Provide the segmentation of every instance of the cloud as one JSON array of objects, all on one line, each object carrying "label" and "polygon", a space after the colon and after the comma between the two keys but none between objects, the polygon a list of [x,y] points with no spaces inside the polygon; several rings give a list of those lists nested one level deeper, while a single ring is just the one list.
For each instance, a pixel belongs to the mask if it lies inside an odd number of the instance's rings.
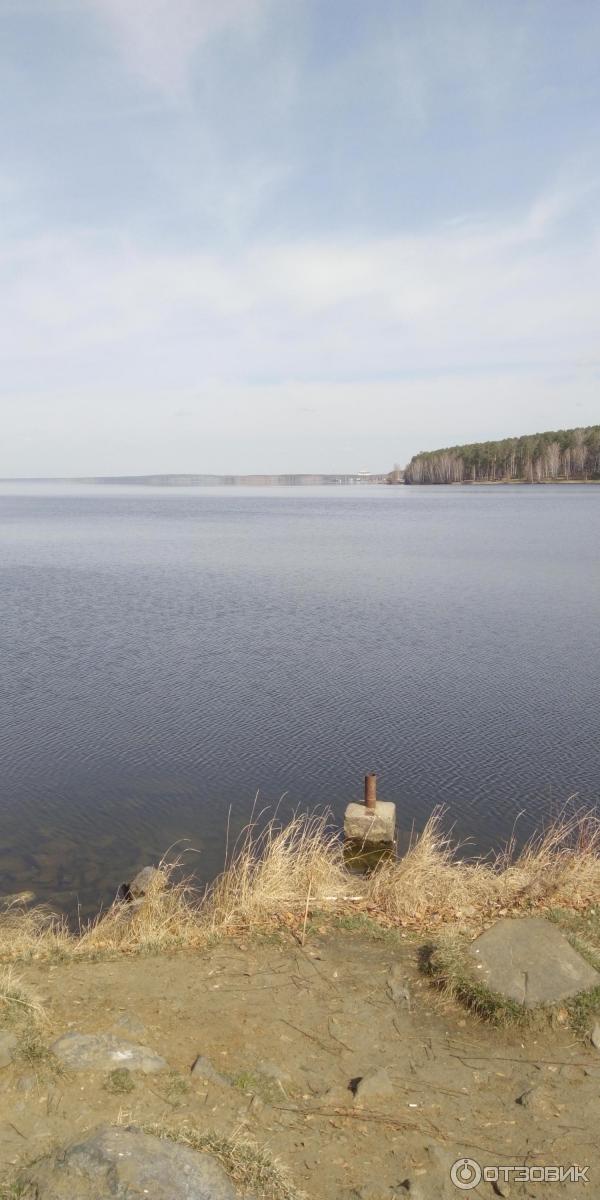
[{"label": "cloud", "polygon": [[185,91],[198,51],[216,35],[231,30],[247,33],[253,26],[265,5],[264,0],[150,0],[93,0],[94,7],[114,38],[120,54],[126,64],[142,81],[171,98],[179,96]]},{"label": "cloud", "polygon": [[[472,222],[439,227],[434,233],[352,239],[329,237],[282,242],[258,241],[237,252],[160,251],[114,234],[48,236],[18,241],[0,257],[4,283],[0,303],[0,358],[10,376],[27,386],[42,360],[48,377],[68,375],[82,382],[99,371],[106,381],[124,379],[138,386],[176,385],[211,380],[349,379],[424,372],[530,369],[543,361],[548,367],[597,360],[600,253],[597,231],[576,235],[576,199],[562,194],[542,196],[517,219],[500,223]],[[572,230],[565,236],[562,225],[569,204]]]}]

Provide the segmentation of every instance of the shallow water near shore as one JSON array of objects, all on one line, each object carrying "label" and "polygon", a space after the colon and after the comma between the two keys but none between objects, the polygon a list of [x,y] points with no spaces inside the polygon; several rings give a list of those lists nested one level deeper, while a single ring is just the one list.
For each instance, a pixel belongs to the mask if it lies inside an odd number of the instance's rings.
[{"label": "shallow water near shore", "polygon": [[2,822],[0,892],[28,889],[71,912],[96,910],[140,864],[158,858],[173,843],[194,848],[185,859],[202,881],[215,876],[259,794],[258,808],[278,805],[283,818],[297,808],[331,807],[340,825],[345,802],[359,796],[363,772],[377,770],[381,798],[396,800],[401,829],[421,828],[435,804],[447,806],[447,824],[480,851],[500,847],[515,828],[521,841],[576,793],[581,806],[599,803],[600,638],[600,491],[585,486],[480,488],[172,489],[14,485],[0,486],[0,572],[1,640],[0,733]]}]

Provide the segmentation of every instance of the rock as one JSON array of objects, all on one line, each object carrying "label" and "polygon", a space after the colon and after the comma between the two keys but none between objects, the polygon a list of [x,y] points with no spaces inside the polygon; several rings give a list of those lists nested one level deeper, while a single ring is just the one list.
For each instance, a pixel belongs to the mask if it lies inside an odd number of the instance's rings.
[{"label": "rock", "polygon": [[210,1060],[199,1054],[192,1065],[191,1072],[193,1077],[220,1084],[226,1086],[231,1086],[230,1080],[224,1075],[214,1068]]},{"label": "rock", "polygon": [[595,1049],[600,1050],[600,1022],[596,1022],[591,1032],[591,1042]]},{"label": "rock", "polygon": [[490,989],[529,1008],[542,1004],[554,1004],[566,998],[600,985],[600,975],[572,947],[567,939],[555,925],[543,918],[502,918],[482,934],[468,948],[478,966],[481,979]]},{"label": "rock", "polygon": [[525,1090],[517,1099],[516,1103],[529,1110],[534,1114],[547,1115],[551,1102],[550,1097],[540,1087],[534,1086]]},{"label": "rock", "polygon": [[124,1030],[133,1036],[140,1037],[144,1035],[145,1031],[145,1026],[134,1014],[124,1013],[116,1019],[114,1027],[119,1030]]},{"label": "rock", "polygon": [[63,1035],[52,1044],[51,1049],[58,1059],[72,1070],[88,1070],[109,1071],[117,1067],[125,1067],[131,1071],[140,1071],[146,1074],[158,1072],[168,1067],[166,1061],[151,1049],[145,1046],[124,1041],[112,1034],[86,1034],[72,1032]]},{"label": "rock", "polygon": [[423,1148],[422,1164],[418,1171],[410,1172],[407,1178],[397,1185],[392,1194],[403,1200],[454,1200],[463,1193],[451,1182],[451,1168],[455,1159],[455,1154],[433,1143],[426,1143]]},{"label": "rock", "polygon": [[366,1104],[374,1100],[384,1099],[393,1095],[393,1085],[385,1068],[373,1068],[368,1071],[354,1083],[353,1089],[355,1101],[360,1104]]},{"label": "rock", "polygon": [[12,1031],[0,1030],[0,1068],[7,1067],[13,1061],[17,1045],[17,1037]]},{"label": "rock", "polygon": [[236,1200],[237,1194],[223,1168],[211,1155],[200,1153],[188,1147],[129,1128],[102,1126],[82,1140],[72,1143],[65,1151],[42,1160],[31,1167],[27,1183],[34,1186],[37,1200],[137,1200],[146,1196],[151,1200]]},{"label": "rock", "polygon": [[151,891],[159,891],[163,889],[166,883],[166,877],[165,872],[152,866],[145,866],[138,872],[128,886],[129,897],[135,900],[145,897]]},{"label": "rock", "polygon": [[410,1013],[411,1010],[411,997],[407,982],[404,976],[403,969],[399,964],[394,964],[387,979],[387,989],[390,997],[394,1003],[405,1006]]}]

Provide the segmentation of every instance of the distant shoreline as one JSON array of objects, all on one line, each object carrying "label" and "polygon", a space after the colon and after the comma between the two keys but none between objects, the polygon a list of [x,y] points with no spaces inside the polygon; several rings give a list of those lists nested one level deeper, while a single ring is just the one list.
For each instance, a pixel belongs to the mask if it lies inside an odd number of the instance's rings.
[{"label": "distant shoreline", "polygon": [[161,474],[126,476],[80,477],[6,477],[0,479],[0,483],[104,485],[111,486],[214,487],[317,486],[358,486],[366,484],[386,484],[387,473],[373,474],[365,472],[358,473],[253,475]]}]

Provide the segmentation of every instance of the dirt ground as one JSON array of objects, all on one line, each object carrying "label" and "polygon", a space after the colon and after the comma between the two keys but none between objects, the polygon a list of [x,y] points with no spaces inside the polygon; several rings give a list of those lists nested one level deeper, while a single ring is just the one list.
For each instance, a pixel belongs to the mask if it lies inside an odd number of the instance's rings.
[{"label": "dirt ground", "polygon": [[[22,967],[18,973],[43,999],[48,1017],[39,1030],[45,1046],[67,1031],[112,1032],[150,1047],[166,1058],[170,1070],[148,1076],[133,1074],[122,1092],[106,1072],[57,1072],[52,1059],[35,1049],[0,1071],[0,1171],[6,1180],[15,1167],[105,1121],[159,1122],[252,1137],[286,1166],[297,1189],[318,1200],[442,1199],[447,1196],[600,1196],[600,1053],[561,1028],[541,1034],[495,1031],[442,1000],[418,973],[415,945],[401,937],[332,930],[312,934],[303,948],[289,937],[226,944],[201,953]],[[483,1164],[575,1164],[589,1167],[589,1184],[482,1183],[464,1194],[450,1182],[450,1164],[465,1155]],[[208,1083],[190,1073],[197,1055],[204,1055],[227,1081]],[[389,1095],[379,1076],[369,1084],[371,1095],[352,1094],[357,1080],[379,1067],[387,1068],[392,1087]]]}]

